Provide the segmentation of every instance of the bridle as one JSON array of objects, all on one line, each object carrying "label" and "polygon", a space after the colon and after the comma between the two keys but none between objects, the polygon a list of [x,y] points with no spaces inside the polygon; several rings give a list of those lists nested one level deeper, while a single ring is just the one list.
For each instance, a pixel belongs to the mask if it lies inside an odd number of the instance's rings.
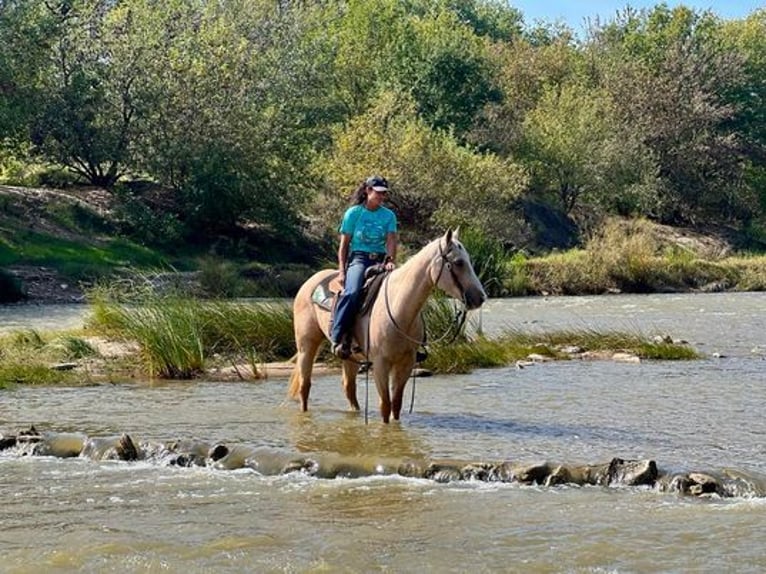
[{"label": "bridle", "polygon": [[[450,342],[454,341],[462,330],[464,324],[467,316],[466,297],[464,288],[453,268],[455,262],[448,257],[454,247],[454,243],[450,242],[446,251],[442,249],[441,240],[439,243],[439,257],[441,261],[441,265],[433,286],[437,286],[445,268],[449,271],[451,277],[460,292],[463,305],[463,309],[456,312],[455,321],[449,325],[446,331],[438,338],[431,342],[438,343],[443,341],[452,333],[452,338]],[[427,343],[427,335],[425,331],[425,323],[423,320],[423,336],[421,340],[416,339],[412,337],[399,326],[391,311],[390,303],[388,292],[389,272],[384,279],[383,292],[387,315],[390,320],[399,334],[409,341],[425,347]]]},{"label": "bridle", "polygon": [[461,295],[461,301],[465,308],[466,300],[466,290],[464,289],[460,279],[453,269],[455,261],[449,258],[450,253],[455,249],[455,244],[452,242],[449,243],[446,251],[442,250],[441,240],[439,243],[439,253],[441,261],[441,266],[434,282],[434,285],[438,286],[439,281],[445,268],[449,271],[451,277],[454,283],[457,287]]}]

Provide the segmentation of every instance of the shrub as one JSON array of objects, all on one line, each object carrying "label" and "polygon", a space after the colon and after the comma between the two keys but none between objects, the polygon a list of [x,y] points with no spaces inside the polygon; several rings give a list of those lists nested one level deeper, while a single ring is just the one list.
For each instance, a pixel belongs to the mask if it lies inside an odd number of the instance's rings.
[{"label": "shrub", "polygon": [[474,269],[487,294],[492,297],[504,296],[507,271],[505,263],[507,256],[501,242],[488,236],[480,230],[469,228],[460,232],[460,238],[470,255]]},{"label": "shrub", "polygon": [[244,290],[243,281],[240,276],[237,268],[235,264],[231,262],[211,259],[203,259],[200,265],[199,282],[203,293],[207,296],[215,298],[234,297],[242,296]]}]

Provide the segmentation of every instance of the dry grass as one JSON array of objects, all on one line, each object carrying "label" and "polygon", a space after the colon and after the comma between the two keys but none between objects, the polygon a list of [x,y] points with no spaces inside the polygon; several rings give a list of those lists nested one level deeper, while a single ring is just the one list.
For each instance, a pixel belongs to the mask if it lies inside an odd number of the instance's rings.
[{"label": "dry grass", "polygon": [[518,262],[514,263],[516,281],[520,276],[526,279],[526,286],[509,286],[515,293],[576,295],[615,292],[641,293],[696,290],[711,291],[729,290],[753,291],[766,289],[766,256],[733,256],[724,244],[682,235],[668,236],[668,229],[644,220],[626,220],[611,219],[586,243],[585,248],[524,261],[522,271]]}]

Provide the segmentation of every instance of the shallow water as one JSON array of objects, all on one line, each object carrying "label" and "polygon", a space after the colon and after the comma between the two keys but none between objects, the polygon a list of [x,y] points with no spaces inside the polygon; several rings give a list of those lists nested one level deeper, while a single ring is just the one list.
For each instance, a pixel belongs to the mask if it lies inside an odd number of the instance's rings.
[{"label": "shallow water", "polygon": [[[466,482],[445,484],[391,476],[326,480],[297,475],[261,476],[250,470],[226,471],[80,459],[16,458],[0,454],[0,489],[5,495],[0,512],[0,571],[241,572],[369,571],[510,572],[763,572],[766,564],[762,533],[766,524],[766,498],[702,499],[660,493],[649,488],[544,487]],[[11,432],[35,424],[40,430],[81,431],[96,437],[128,432],[139,442],[184,438],[267,447],[294,452],[365,458],[437,458],[600,464],[614,457],[655,459],[660,469],[714,471],[730,468],[759,477],[766,476],[766,424],[763,419],[766,329],[763,325],[764,294],[717,294],[494,300],[481,314],[482,326],[490,335],[504,329],[611,328],[684,338],[708,356],[700,361],[631,364],[575,361],[477,371],[469,375],[417,379],[413,413],[404,412],[402,423],[385,426],[376,419],[374,390],[370,388],[370,423],[365,426],[364,415],[347,413],[337,374],[316,378],[308,414],[299,413],[295,404],[285,402],[286,380],[277,379],[256,383],[173,383],[67,388],[20,387],[0,394],[0,432]],[[364,378],[359,387],[360,403],[365,404]]]}]

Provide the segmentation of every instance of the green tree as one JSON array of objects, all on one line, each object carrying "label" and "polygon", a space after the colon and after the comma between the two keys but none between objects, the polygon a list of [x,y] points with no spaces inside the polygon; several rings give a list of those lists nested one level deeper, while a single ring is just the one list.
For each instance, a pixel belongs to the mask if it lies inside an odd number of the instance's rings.
[{"label": "green tree", "polygon": [[[459,138],[466,133],[485,104],[498,99],[499,92],[493,82],[493,75],[487,51],[488,44],[475,31],[480,27],[488,36],[509,34],[514,12],[509,12],[509,20],[502,20],[499,8],[490,3],[470,2],[442,2],[383,0],[363,0],[349,3],[342,16],[329,21],[329,32],[337,41],[334,72],[350,116],[362,113],[381,90],[409,91],[417,104],[417,112],[434,128],[454,129]],[[469,19],[462,19],[461,14],[471,14]]]},{"label": "green tree", "polygon": [[482,148],[491,150],[503,156],[512,156],[518,153],[524,138],[523,124],[526,114],[536,106],[547,86],[560,84],[571,81],[577,74],[579,55],[570,42],[571,37],[565,34],[540,45],[536,45],[525,39],[521,38],[509,43],[495,44],[490,51],[492,67],[495,71],[495,81],[499,88],[501,96],[500,101],[487,103],[474,123],[469,138],[471,142]]},{"label": "green tree", "polygon": [[29,129],[34,113],[42,104],[42,92],[39,87],[48,72],[49,54],[57,20],[56,16],[41,2],[34,2],[26,0],[7,0],[0,3],[0,96],[0,139],[8,143],[23,143],[29,141]]},{"label": "green tree", "polygon": [[516,203],[527,183],[528,177],[521,166],[490,153],[481,153],[461,145],[449,132],[435,130],[417,116],[417,104],[406,94],[388,93],[379,97],[375,105],[366,113],[355,118],[337,132],[330,154],[317,163],[318,179],[326,182],[326,192],[315,209],[322,221],[332,226],[325,230],[334,233],[345,202],[350,194],[363,179],[372,172],[384,174],[392,184],[391,201],[399,217],[404,241],[416,245],[430,239],[448,226],[463,226],[483,231],[488,237],[506,244],[519,244],[526,240],[527,230],[516,208]]},{"label": "green tree", "polygon": [[591,47],[597,56],[592,59],[605,88],[617,104],[615,108],[622,129],[634,135],[638,142],[648,149],[657,166],[658,188],[661,195],[654,215],[668,223],[680,223],[722,218],[731,219],[748,217],[750,198],[747,187],[743,185],[743,148],[741,139],[731,125],[737,109],[722,97],[732,86],[739,85],[743,79],[741,60],[736,55],[721,49],[713,36],[721,22],[709,13],[698,14],[684,7],[672,9],[662,5],[647,14],[628,13],[624,20],[610,23],[595,33]]},{"label": "green tree", "polygon": [[225,3],[201,3],[191,0],[172,0],[158,16],[148,0],[134,0],[131,4],[132,22],[144,44],[155,46],[152,59],[145,67],[145,84],[154,104],[142,124],[140,168],[166,187],[168,198],[189,231],[188,238],[203,241],[214,235],[238,236],[245,225],[284,237],[297,233],[299,222],[296,215],[305,198],[304,189],[315,148],[327,139],[325,126],[334,113],[332,96],[326,97],[321,58],[324,49],[320,14],[312,8],[281,7],[272,2],[233,1]]},{"label": "green tree", "polygon": [[568,214],[575,208],[584,192],[597,186],[600,173],[603,169],[601,149],[609,134],[610,102],[606,98],[594,96],[578,85],[566,85],[560,88],[550,87],[545,91],[536,108],[527,115],[524,124],[529,156],[533,158],[538,178],[546,185],[552,186],[563,209]]},{"label": "green tree", "polygon": [[45,6],[55,21],[50,37],[51,44],[44,78],[37,87],[41,94],[41,103],[33,125],[31,138],[44,157],[67,167],[95,185],[111,187],[130,166],[135,116],[140,112],[141,100],[134,91],[137,78],[143,73],[141,61],[124,62],[120,60],[119,44],[126,31],[119,26],[114,26],[110,19],[116,4],[108,0],[73,0],[59,3],[35,2]]},{"label": "green tree", "polygon": [[733,128],[744,140],[747,155],[745,179],[749,188],[759,196],[760,215],[766,216],[766,136],[766,58],[766,8],[753,12],[748,18],[724,23],[718,32],[720,41],[727,51],[732,51],[740,56],[744,63],[745,76],[742,82],[728,86],[726,97],[738,111],[731,123]]}]

